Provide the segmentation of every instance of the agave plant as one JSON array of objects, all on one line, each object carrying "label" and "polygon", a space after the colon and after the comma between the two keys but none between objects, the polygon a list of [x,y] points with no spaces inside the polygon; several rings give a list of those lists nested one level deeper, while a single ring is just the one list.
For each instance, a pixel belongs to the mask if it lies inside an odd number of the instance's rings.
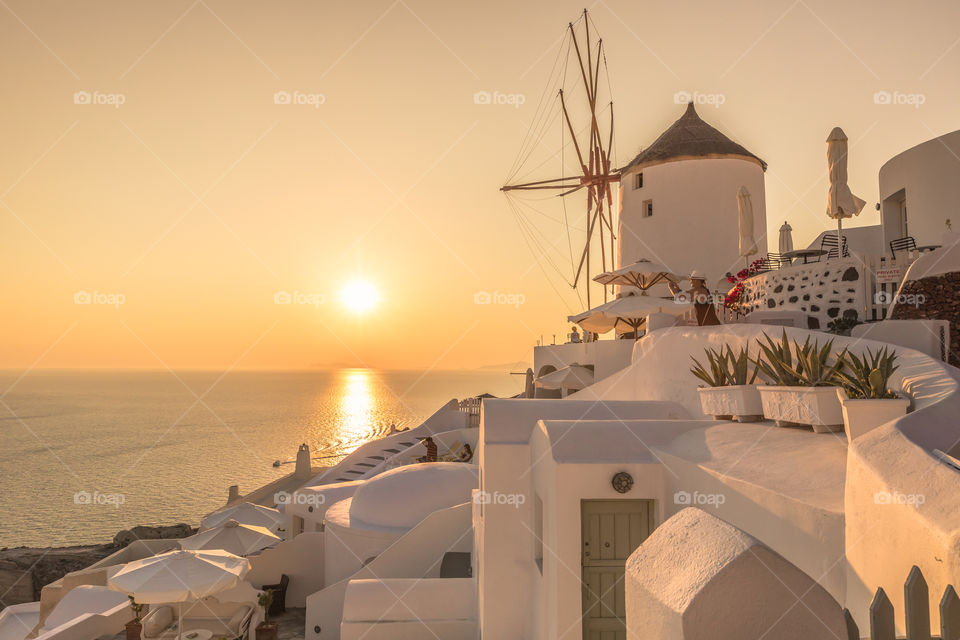
[{"label": "agave plant", "polygon": [[748,371],[750,362],[748,348],[742,348],[735,354],[730,346],[726,345],[726,360],[729,384],[734,385],[743,385],[754,384],[759,373],[757,367],[753,367],[753,375],[748,378]]},{"label": "agave plant", "polygon": [[[764,333],[766,344],[758,340],[762,354],[753,361],[758,370],[774,385],[785,386],[840,386],[839,372],[844,368],[844,356],[846,349],[836,358],[832,358],[833,340],[828,341],[822,348],[817,340],[811,343],[809,335],[802,346],[794,340],[792,353],[790,343],[784,330],[780,341],[776,342]],[[794,355],[797,361],[794,365]]]},{"label": "agave plant", "polygon": [[797,367],[796,371],[802,386],[818,387],[823,386],[840,386],[841,382],[839,375],[844,368],[844,360],[847,353],[845,349],[831,361],[833,346],[833,339],[829,340],[822,348],[816,340],[811,345],[809,335],[802,346],[795,342],[794,345],[797,358]]},{"label": "agave plant", "polygon": [[787,386],[799,386],[801,382],[799,376],[793,367],[793,362],[790,345],[784,329],[781,341],[777,342],[764,333],[766,344],[758,340],[760,352],[756,358],[752,360],[756,368],[772,385]]},{"label": "agave plant", "polygon": [[886,346],[874,353],[867,348],[866,355],[861,358],[852,353],[845,353],[846,370],[840,373],[840,380],[849,398],[859,399],[890,399],[898,396],[888,388],[889,379],[900,366],[893,366],[897,358],[896,352],[890,352]]},{"label": "agave plant", "polygon": [[707,347],[705,351],[708,363],[708,367],[704,367],[696,358],[691,357],[695,365],[690,370],[695,376],[704,382],[710,387],[716,387],[727,386],[730,384],[727,366],[727,356],[721,351],[717,351]]}]

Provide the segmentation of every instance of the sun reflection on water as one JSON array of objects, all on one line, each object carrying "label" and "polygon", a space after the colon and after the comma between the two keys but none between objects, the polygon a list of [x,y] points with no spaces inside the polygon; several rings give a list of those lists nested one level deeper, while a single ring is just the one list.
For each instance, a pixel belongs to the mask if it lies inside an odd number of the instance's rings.
[{"label": "sun reflection on water", "polygon": [[375,407],[375,399],[373,389],[373,373],[367,369],[351,369],[341,371],[340,412],[341,418],[340,431],[342,440],[351,441],[369,436],[373,426]]}]

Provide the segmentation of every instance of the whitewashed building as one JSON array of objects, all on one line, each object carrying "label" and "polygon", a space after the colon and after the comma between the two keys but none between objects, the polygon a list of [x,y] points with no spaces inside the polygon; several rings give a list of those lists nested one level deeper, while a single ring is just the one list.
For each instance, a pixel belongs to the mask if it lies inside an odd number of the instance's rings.
[{"label": "whitewashed building", "polygon": [[948,231],[947,221],[960,228],[960,130],[929,140],[904,151],[887,161],[880,169],[879,176],[880,211],[884,250],[889,250],[890,241],[909,236],[914,238],[918,246],[943,244],[944,233]]},{"label": "whitewashed building", "polygon": [[749,191],[753,205],[753,226],[759,250],[757,257],[766,253],[765,162],[701,119],[691,102],[680,118],[621,170],[619,230],[619,265],[626,265],[644,257],[665,264],[676,273],[687,273],[696,268],[706,273],[709,282],[714,282],[729,272],[742,268],[745,260],[739,256],[739,237],[737,193],[742,185]]}]

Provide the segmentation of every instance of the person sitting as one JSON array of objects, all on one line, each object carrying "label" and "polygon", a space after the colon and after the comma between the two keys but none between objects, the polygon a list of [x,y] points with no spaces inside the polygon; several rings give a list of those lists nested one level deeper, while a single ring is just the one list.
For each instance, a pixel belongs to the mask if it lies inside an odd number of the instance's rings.
[{"label": "person sitting", "polygon": [[438,447],[432,437],[427,437],[422,439],[421,442],[426,448],[426,455],[421,457],[417,458],[417,462],[437,462],[438,458]]},{"label": "person sitting", "polygon": [[580,343],[581,339],[580,335],[576,326],[571,328],[571,332],[569,335],[569,343]]},{"label": "person sitting", "polygon": [[668,280],[668,287],[678,302],[689,302],[693,304],[698,326],[713,326],[722,324],[717,316],[712,299],[712,294],[706,286],[706,278],[699,270],[693,270],[689,277],[691,288],[685,292],[674,282]]},{"label": "person sitting", "polygon": [[470,462],[474,454],[472,449],[469,444],[465,443],[461,449],[456,459],[457,462]]}]

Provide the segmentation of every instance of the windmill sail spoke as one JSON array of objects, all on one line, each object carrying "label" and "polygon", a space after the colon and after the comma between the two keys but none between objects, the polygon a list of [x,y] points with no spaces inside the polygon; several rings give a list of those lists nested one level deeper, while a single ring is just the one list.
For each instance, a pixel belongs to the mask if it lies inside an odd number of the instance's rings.
[{"label": "windmill sail spoke", "polygon": [[[503,192],[526,190],[556,190],[558,197],[564,198],[585,189],[586,228],[580,257],[574,273],[573,286],[577,288],[585,271],[586,303],[590,307],[592,277],[591,266],[591,252],[596,249],[596,242],[600,243],[600,266],[605,271],[616,267],[615,229],[613,187],[620,179],[613,156],[614,130],[613,105],[610,101],[609,131],[602,131],[597,109],[601,69],[606,73],[607,65],[603,41],[592,24],[588,13],[585,9],[582,15],[583,29],[578,35],[580,21],[568,24],[565,44],[567,60],[575,54],[575,66],[579,68],[579,79],[575,71],[572,82],[583,87],[585,102],[581,102],[579,86],[573,94],[565,91],[568,87],[562,86],[556,92],[563,121],[560,125],[563,138],[570,138],[561,145],[560,164],[564,165],[562,150],[572,142],[581,175],[529,181],[500,187]],[[582,121],[579,129],[573,125],[575,119]],[[571,226],[563,213],[569,236]],[[604,300],[610,291],[604,285]],[[561,85],[569,81],[565,73]],[[576,102],[571,100],[572,94],[577,96]],[[610,86],[607,79],[605,89]],[[549,89],[547,95],[555,90]]]}]

